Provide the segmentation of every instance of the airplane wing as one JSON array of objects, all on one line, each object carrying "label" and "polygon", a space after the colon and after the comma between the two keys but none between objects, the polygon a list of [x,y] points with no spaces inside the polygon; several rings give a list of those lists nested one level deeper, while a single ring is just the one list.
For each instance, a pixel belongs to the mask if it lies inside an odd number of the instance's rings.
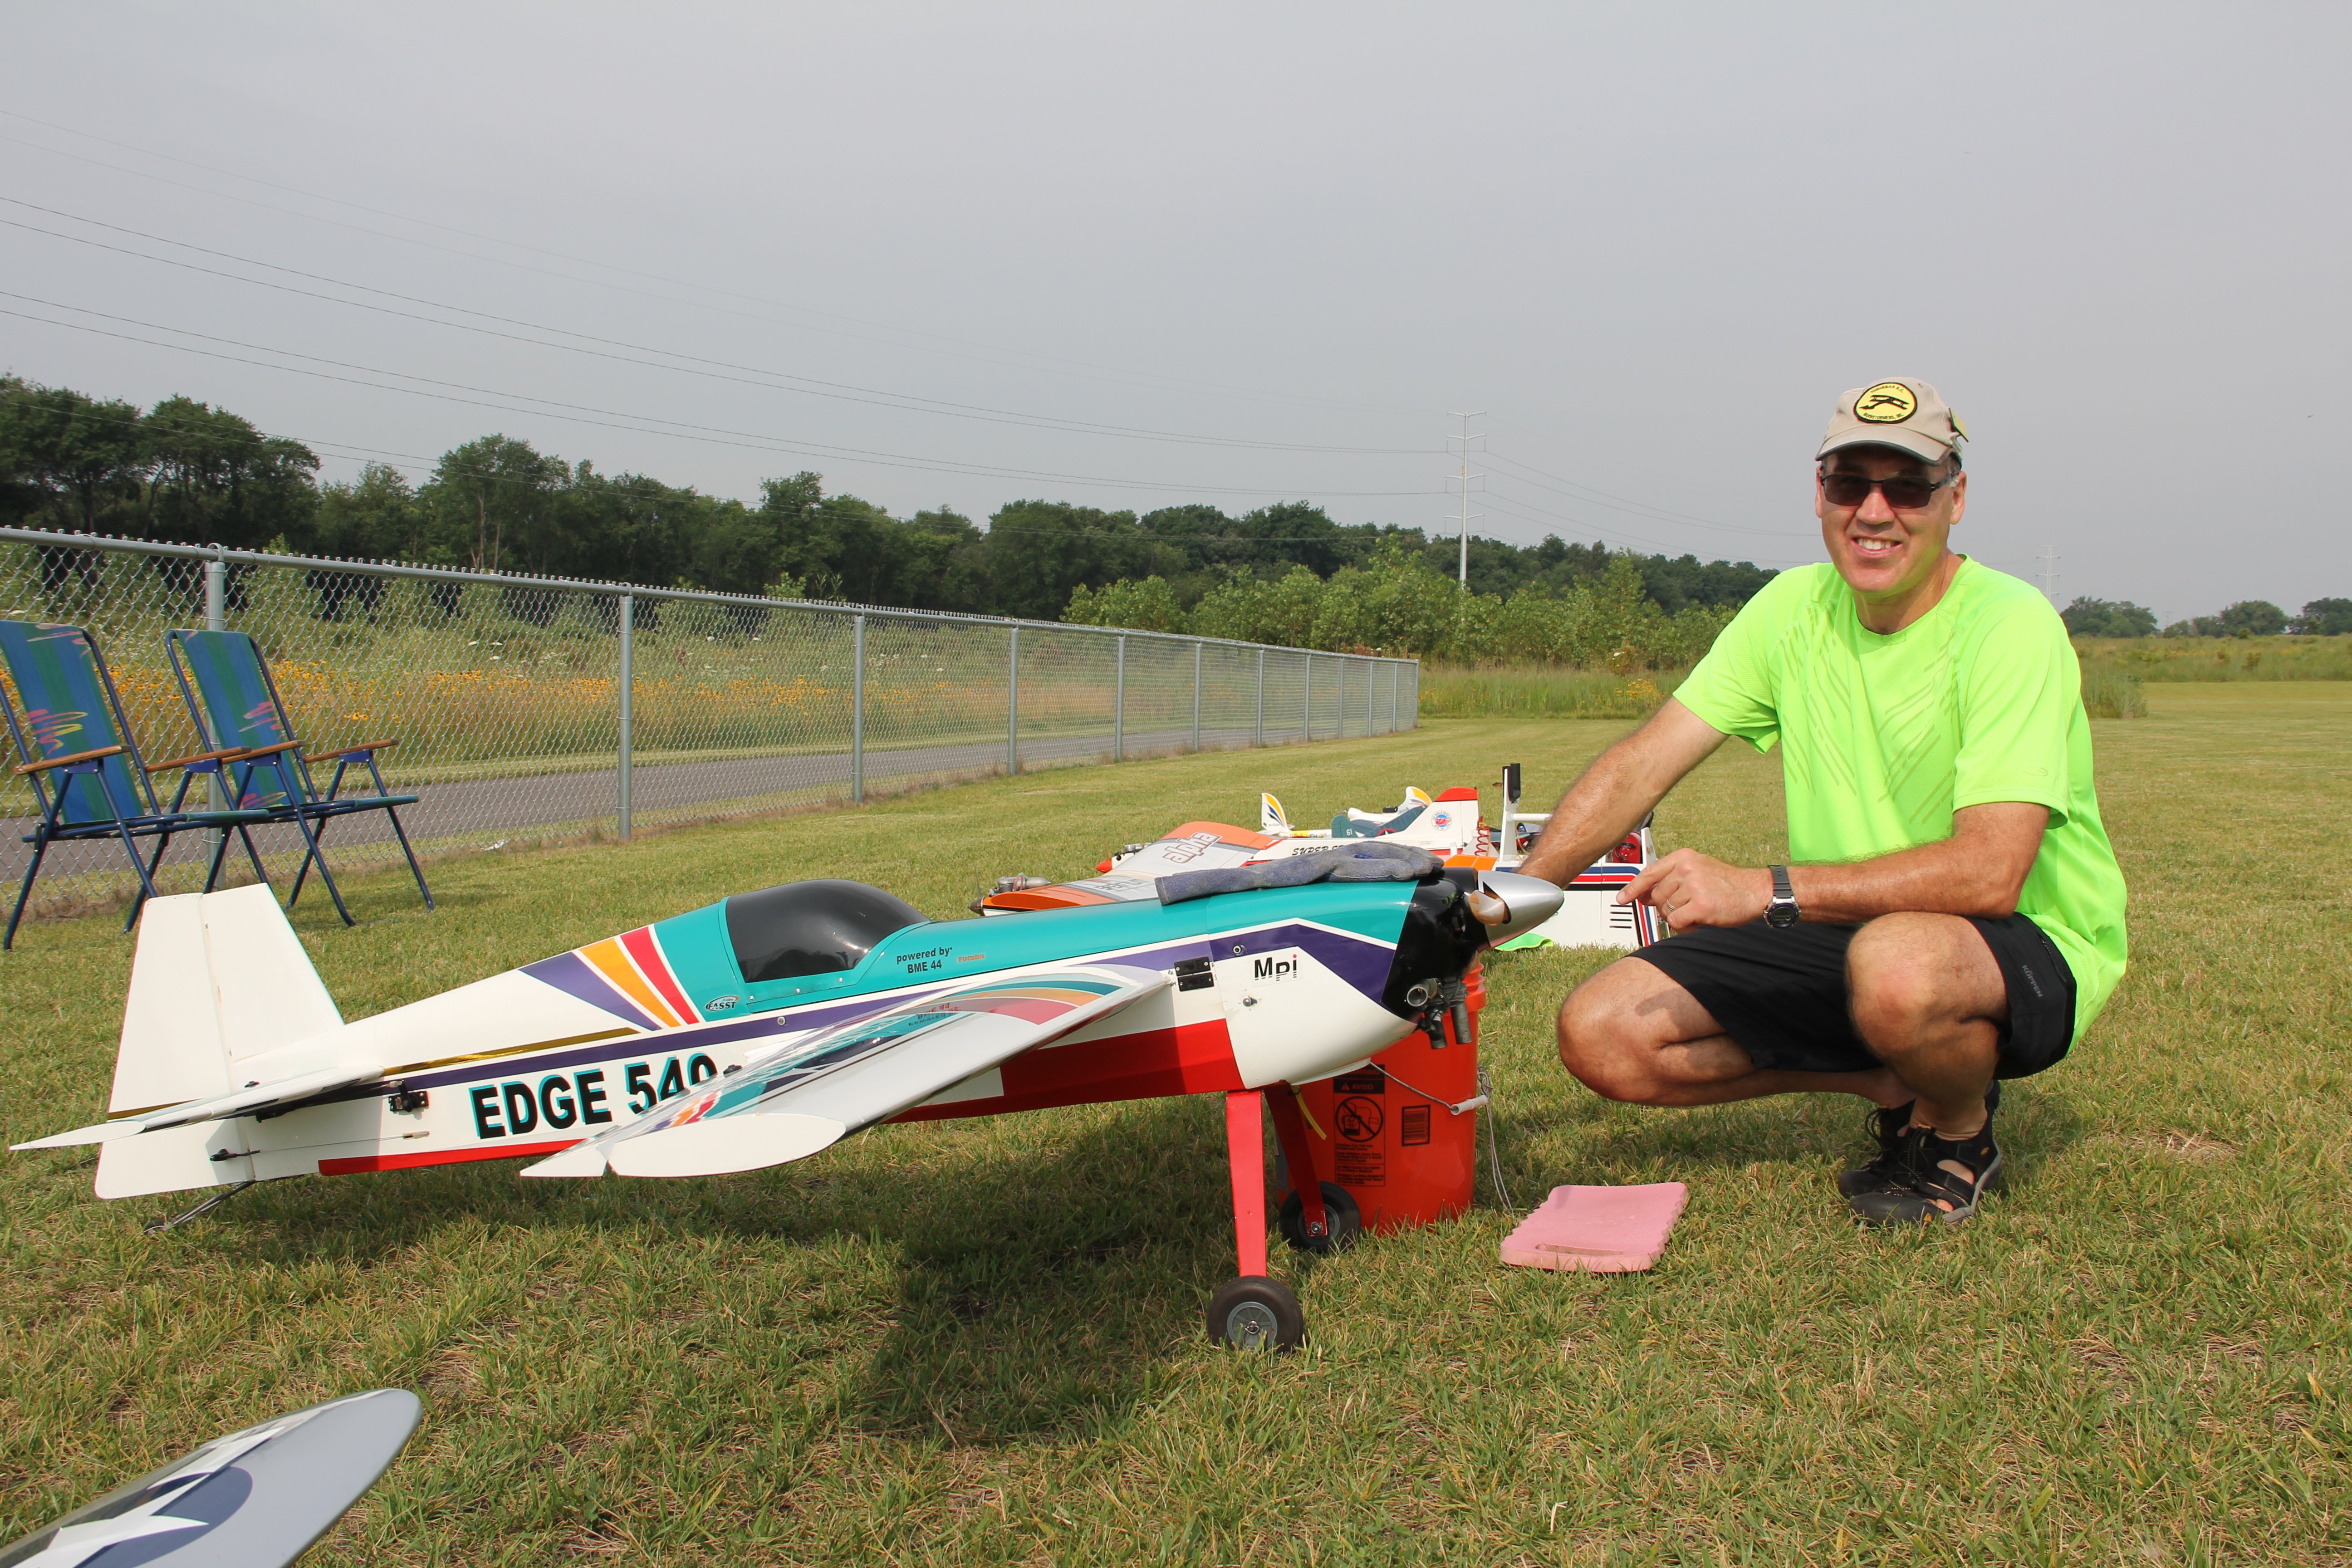
[{"label": "airplane wing", "polygon": [[761,1169],[812,1155],[853,1131],[897,1114],[972,1076],[1118,1011],[1173,983],[1170,972],[1107,964],[1078,964],[1020,976],[978,979],[880,1013],[796,1039],[747,1060],[740,1070],[523,1170],[531,1176],[688,1176]]},{"label": "airplane wing", "polygon": [[119,1118],[9,1147],[15,1151],[68,1147],[104,1142],[149,1131],[250,1114],[383,1077],[383,1065],[371,1063],[328,1068],[136,1115]]}]

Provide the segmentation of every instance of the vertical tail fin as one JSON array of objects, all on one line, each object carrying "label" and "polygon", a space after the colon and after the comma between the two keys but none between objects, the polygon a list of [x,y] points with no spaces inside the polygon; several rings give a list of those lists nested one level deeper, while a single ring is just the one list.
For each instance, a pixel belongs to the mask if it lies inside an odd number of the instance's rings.
[{"label": "vertical tail fin", "polygon": [[[210,1097],[236,1088],[237,1065],[260,1053],[341,1026],[341,1016],[267,886],[257,884],[223,893],[167,896],[148,901],[142,915],[109,1110],[112,1116]],[[226,1152],[236,1146],[228,1123],[205,1123],[118,1140],[100,1148],[97,1195],[111,1198],[249,1180],[250,1160]]]},{"label": "vertical tail fin", "polygon": [[1268,837],[1287,837],[1294,834],[1281,802],[1272,793],[1264,793],[1261,797],[1261,832]]}]

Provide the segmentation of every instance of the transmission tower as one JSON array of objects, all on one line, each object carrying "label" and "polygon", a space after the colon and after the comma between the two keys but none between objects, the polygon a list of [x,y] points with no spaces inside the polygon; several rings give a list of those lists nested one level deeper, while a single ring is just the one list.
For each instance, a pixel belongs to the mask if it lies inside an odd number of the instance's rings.
[{"label": "transmission tower", "polygon": [[2042,565],[2042,574],[2045,596],[2055,605],[2054,584],[2059,575],[2055,569],[2058,563],[2063,557],[2054,550],[2054,546],[2045,545],[2045,550],[2039,558]]},{"label": "transmission tower", "polygon": [[1482,486],[1486,474],[1472,474],[1466,464],[1474,441],[1484,444],[1486,433],[1471,433],[1468,428],[1469,419],[1483,416],[1483,411],[1454,412],[1447,416],[1463,421],[1462,432],[1457,436],[1448,435],[1449,445],[1459,442],[1461,458],[1458,473],[1449,479],[1449,486],[1457,488],[1461,498],[1459,510],[1454,520],[1458,525],[1460,546],[1459,582],[1466,589],[1467,577],[1467,541],[1470,521],[1483,518],[1483,514],[1472,513],[1468,508],[1468,499],[1475,487]]}]

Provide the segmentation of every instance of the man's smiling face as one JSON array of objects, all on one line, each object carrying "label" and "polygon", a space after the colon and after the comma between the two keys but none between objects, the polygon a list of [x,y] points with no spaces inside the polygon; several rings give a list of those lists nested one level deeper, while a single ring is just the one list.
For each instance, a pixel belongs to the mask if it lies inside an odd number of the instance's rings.
[{"label": "man's smiling face", "polygon": [[1863,445],[1832,452],[1822,462],[1820,473],[1854,475],[1874,480],[1913,479],[1933,483],[1945,479],[1918,510],[1892,507],[1882,490],[1874,488],[1855,505],[1841,506],[1831,501],[1817,474],[1816,509],[1832,563],[1864,605],[1900,600],[1928,584],[1946,560],[1947,536],[1965,512],[1967,476],[1890,447]]}]

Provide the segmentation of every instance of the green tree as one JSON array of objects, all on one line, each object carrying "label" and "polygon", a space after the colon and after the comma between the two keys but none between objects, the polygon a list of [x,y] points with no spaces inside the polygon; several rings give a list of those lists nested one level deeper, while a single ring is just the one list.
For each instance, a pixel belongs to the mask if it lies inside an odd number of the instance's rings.
[{"label": "green tree", "polygon": [[2288,616],[2278,605],[2266,601],[2242,601],[2225,607],[2219,618],[2221,635],[2243,637],[2276,635],[2286,630]]},{"label": "green tree", "polygon": [[2061,614],[2070,635],[2116,637],[2135,637],[2154,635],[2158,622],[2153,612],[2129,601],[2113,602],[2079,595]]},{"label": "green tree", "polygon": [[1066,623],[1161,632],[1181,632],[1187,629],[1187,618],[1168,582],[1155,575],[1139,582],[1123,578],[1097,591],[1081,584],[1075,589],[1061,619]]},{"label": "green tree", "polygon": [[2306,603],[2289,628],[2305,635],[2332,636],[2352,634],[2352,598],[2331,597],[2318,599]]}]

